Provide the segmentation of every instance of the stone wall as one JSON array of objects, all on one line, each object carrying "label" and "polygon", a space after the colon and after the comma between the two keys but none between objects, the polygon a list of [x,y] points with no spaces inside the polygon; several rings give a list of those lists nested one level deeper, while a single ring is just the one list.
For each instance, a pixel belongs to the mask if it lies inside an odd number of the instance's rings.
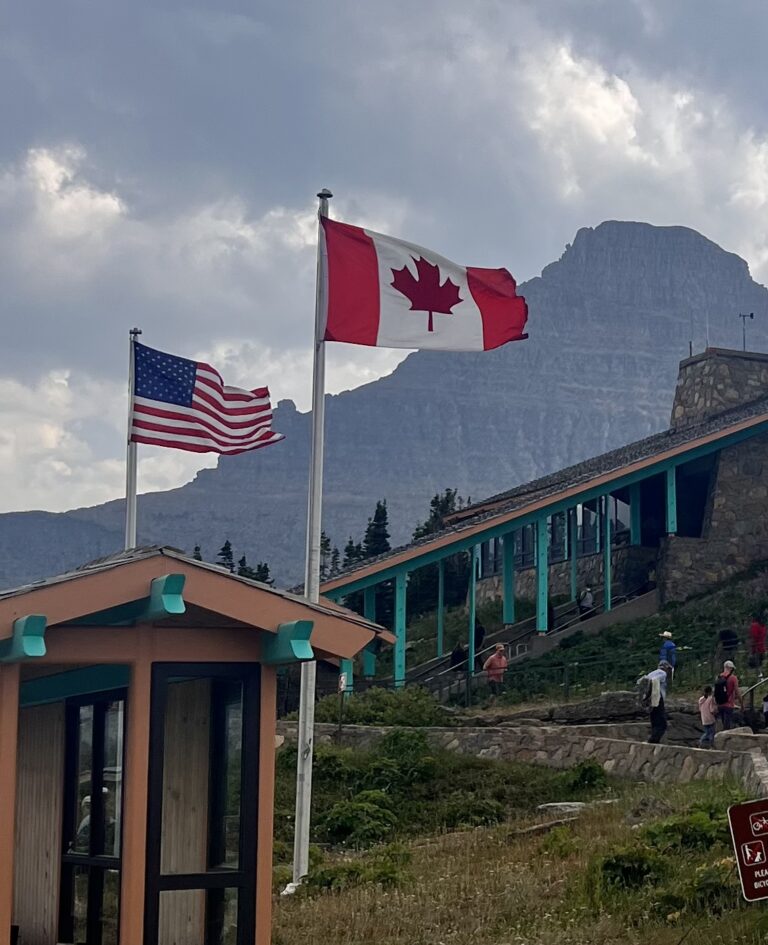
[{"label": "stone wall", "polygon": [[[580,734],[572,728],[529,725],[516,727],[454,728],[431,728],[423,730],[432,746],[473,756],[532,763],[563,770],[588,759],[599,762],[608,773],[624,778],[650,782],[686,783],[698,779],[719,780],[730,778],[740,781],[750,796],[768,796],[768,762],[760,751],[735,751],[709,750],[664,744],[654,745],[643,742]],[[346,725],[339,734],[337,726],[319,723],[316,727],[316,742],[321,743],[333,742],[360,749],[371,749],[390,728]],[[295,741],[297,723],[278,723],[278,734]]]},{"label": "stone wall", "polygon": [[755,562],[768,559],[768,436],[763,435],[725,449],[720,453],[715,475],[715,480],[706,511],[702,538],[668,536],[663,542],[659,561],[658,580],[662,603],[683,600],[743,571]]},{"label": "stone wall", "polygon": [[[644,584],[647,579],[650,568],[655,566],[657,553],[655,549],[632,546],[621,546],[612,550],[613,595],[634,590]],[[588,585],[600,589],[603,585],[603,571],[604,557],[602,553],[582,556],[577,561],[577,584],[580,589]],[[571,566],[568,560],[549,565],[549,592],[551,596],[564,595],[570,597],[571,589]],[[529,567],[515,572],[515,593],[517,598],[533,600],[536,595],[536,567]],[[498,574],[480,580],[477,585],[477,601],[482,603],[502,597],[502,575]]]},{"label": "stone wall", "polygon": [[728,409],[750,402],[768,394],[768,354],[718,349],[709,349],[706,352],[681,362],[672,410],[671,423],[672,428],[679,428],[702,420]]}]

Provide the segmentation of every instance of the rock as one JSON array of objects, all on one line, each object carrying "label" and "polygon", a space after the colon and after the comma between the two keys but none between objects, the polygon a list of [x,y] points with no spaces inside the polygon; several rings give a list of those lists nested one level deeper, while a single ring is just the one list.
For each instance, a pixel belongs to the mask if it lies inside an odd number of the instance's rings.
[{"label": "rock", "polygon": [[578,802],[573,801],[569,802],[553,802],[542,804],[537,806],[537,810],[554,812],[555,813],[574,813],[584,811],[589,805],[585,802]]}]

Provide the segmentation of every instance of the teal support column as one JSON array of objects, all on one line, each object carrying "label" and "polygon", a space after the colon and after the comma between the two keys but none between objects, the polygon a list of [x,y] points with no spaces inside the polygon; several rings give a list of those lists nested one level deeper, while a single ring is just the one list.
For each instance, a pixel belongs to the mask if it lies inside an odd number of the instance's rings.
[{"label": "teal support column", "polygon": [[[363,651],[362,656],[362,662],[363,676],[366,678],[371,678],[375,676],[376,668],[376,653],[374,649],[375,643],[369,644]],[[364,589],[364,615],[366,619],[372,622],[376,622],[376,588],[372,586]]]},{"label": "teal support column", "polygon": [[677,534],[677,501],[676,478],[676,468],[672,467],[666,471],[666,516],[667,534]]},{"label": "teal support column", "polygon": [[438,564],[438,590],[437,613],[437,658],[444,656],[444,605],[445,589],[444,585],[445,579],[445,564],[444,560],[440,560]]},{"label": "teal support column", "polygon": [[630,543],[634,546],[639,546],[642,542],[641,494],[640,483],[635,483],[629,487],[630,509]]},{"label": "teal support column", "polygon": [[595,547],[596,553],[600,552],[602,548],[602,532],[603,528],[602,519],[602,501],[599,497],[595,502]]},{"label": "teal support column", "polygon": [[503,537],[502,554],[502,579],[503,607],[502,620],[504,624],[514,624],[516,620],[515,611],[515,582],[514,559],[514,532],[509,532]]},{"label": "teal support column", "polygon": [[478,546],[472,546],[469,550],[469,561],[470,569],[469,576],[468,599],[469,622],[468,641],[467,671],[470,676],[474,671],[476,652],[475,630],[476,610],[476,596],[478,553]]},{"label": "teal support column", "polygon": [[603,503],[603,514],[602,516],[604,528],[603,535],[603,552],[604,558],[603,562],[604,580],[604,609],[606,612],[611,610],[612,594],[612,523],[609,505],[610,496],[605,496],[602,501]]},{"label": "teal support column", "polygon": [[548,521],[546,516],[536,520],[536,575],[537,583],[536,606],[536,627],[538,632],[546,634],[548,627],[548,544],[549,540]]},{"label": "teal support column", "polygon": [[568,539],[570,559],[570,592],[571,600],[577,600],[578,592],[578,575],[577,570],[578,560],[578,522],[577,509],[574,508],[568,511]]},{"label": "teal support column", "polygon": [[394,630],[396,638],[394,652],[394,683],[396,688],[400,688],[405,684],[406,672],[406,588],[407,575],[404,571],[396,574],[395,581]]},{"label": "teal support column", "polygon": [[339,666],[340,675],[345,675],[345,682],[344,693],[348,695],[354,692],[354,661],[351,659],[341,659]]}]

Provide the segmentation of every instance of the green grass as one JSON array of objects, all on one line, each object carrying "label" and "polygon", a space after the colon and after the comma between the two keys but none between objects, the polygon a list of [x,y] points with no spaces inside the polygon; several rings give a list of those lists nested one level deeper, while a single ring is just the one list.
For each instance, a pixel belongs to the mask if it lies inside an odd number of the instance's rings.
[{"label": "green grass", "polygon": [[547,820],[547,815],[514,805],[503,823],[406,840],[397,847],[385,846],[366,853],[327,854],[315,866],[316,879],[296,898],[276,900],[273,945],[294,945],[330,941],[344,945],[400,945],[466,945],[642,945],[678,945],[685,934],[686,945],[757,945],[766,941],[765,910],[743,903],[735,880],[733,856],[724,829],[725,807],[740,796],[734,788],[704,782],[683,786],[628,785],[617,782],[612,788],[617,803],[596,807],[571,823],[543,833],[525,834],[520,830]]}]

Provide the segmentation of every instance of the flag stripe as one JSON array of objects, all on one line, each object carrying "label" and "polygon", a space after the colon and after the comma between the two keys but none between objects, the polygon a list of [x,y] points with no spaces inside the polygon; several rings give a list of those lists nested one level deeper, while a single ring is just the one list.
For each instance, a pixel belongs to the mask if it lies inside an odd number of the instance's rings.
[{"label": "flag stripe", "polygon": [[134,343],[135,389],[132,406],[131,441],[195,452],[212,452],[234,454],[256,449],[278,442],[285,437],[271,429],[272,412],[268,388],[261,387],[250,390],[226,386],[218,372],[208,364],[190,361]]},{"label": "flag stripe", "polygon": [[233,455],[261,448],[279,442],[285,436],[273,432],[260,441],[248,446],[234,447],[219,447],[214,443],[198,437],[191,438],[174,436],[173,434],[164,434],[160,436],[144,435],[138,432],[131,437],[133,442],[179,449],[194,452],[214,452],[229,455]]},{"label": "flag stripe", "polygon": [[327,250],[327,307],[324,339],[331,341],[340,341],[376,347],[379,327],[379,280],[377,255],[373,240],[363,229],[322,218]]},{"label": "flag stripe", "polygon": [[515,340],[521,340],[527,337],[524,332],[528,314],[527,304],[524,298],[516,295],[516,282],[507,269],[489,269],[474,267],[467,267],[467,280],[470,291],[481,315],[483,327],[483,342],[484,350],[489,350]]},{"label": "flag stripe", "polygon": [[210,411],[203,412],[200,408],[175,405],[156,406],[154,401],[135,398],[134,415],[143,417],[162,418],[188,424],[192,421],[198,422],[213,432],[227,435],[246,434],[253,430],[267,426],[271,423],[272,414],[270,409],[253,419],[235,422],[227,420],[223,421]]}]

